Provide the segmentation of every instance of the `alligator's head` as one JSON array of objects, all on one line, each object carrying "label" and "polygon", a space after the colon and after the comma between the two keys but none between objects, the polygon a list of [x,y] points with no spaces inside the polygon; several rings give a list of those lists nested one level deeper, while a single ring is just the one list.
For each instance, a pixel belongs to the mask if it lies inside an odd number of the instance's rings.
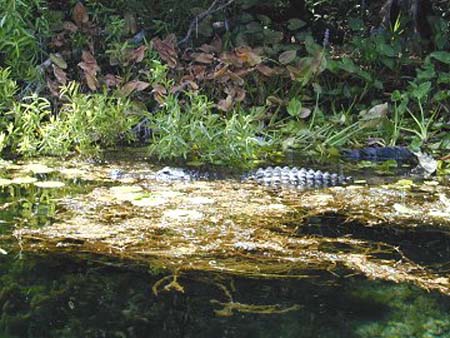
[{"label": "alligator's head", "polygon": [[176,168],[167,166],[156,172],[155,178],[159,180],[166,181],[173,181],[177,180],[186,181],[190,181],[192,178],[191,174],[189,173],[185,170],[181,168]]}]

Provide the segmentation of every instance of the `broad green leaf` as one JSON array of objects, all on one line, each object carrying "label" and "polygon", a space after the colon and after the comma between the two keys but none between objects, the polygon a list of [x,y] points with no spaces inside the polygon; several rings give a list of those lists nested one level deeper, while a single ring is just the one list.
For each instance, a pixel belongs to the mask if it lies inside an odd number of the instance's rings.
[{"label": "broad green leaf", "polygon": [[278,59],[281,64],[285,65],[290,63],[295,59],[297,55],[297,51],[295,50],[288,50],[280,54],[279,59]]},{"label": "broad green leaf", "polygon": [[396,66],[395,60],[391,58],[383,57],[382,59],[381,57],[381,62],[387,67],[391,70],[393,70]]},{"label": "broad green leaf", "polygon": [[257,18],[263,25],[268,26],[272,23],[272,22],[271,18],[265,15],[258,15],[256,16]]},{"label": "broad green leaf", "polygon": [[245,26],[245,32],[250,34],[257,33],[263,31],[263,26],[259,23],[254,21],[252,22],[251,22]]},{"label": "broad green leaf", "polygon": [[287,28],[292,31],[297,30],[305,26],[306,26],[306,22],[302,20],[297,18],[293,18],[288,21],[288,25]]},{"label": "broad green leaf", "polygon": [[382,104],[376,105],[367,111],[368,110],[364,110],[359,113],[360,119],[360,124],[362,128],[373,128],[377,127],[385,120],[388,113],[389,109],[388,103],[384,103]]},{"label": "broad green leaf", "polygon": [[298,117],[300,115],[302,107],[301,101],[298,98],[294,97],[289,101],[287,108],[287,112],[290,113],[288,114],[294,117]]},{"label": "broad green leaf", "polygon": [[[436,77],[436,73],[434,65],[432,63],[428,63],[422,68],[424,69],[418,69],[417,72],[417,77],[416,77],[419,81],[423,81],[430,80]],[[439,74],[439,79],[441,76],[441,74]]]},{"label": "broad green leaf", "polygon": [[381,44],[377,44],[377,49],[384,55],[390,57],[396,57],[396,53],[394,49],[389,45],[384,43],[379,43]]},{"label": "broad green leaf", "polygon": [[412,92],[411,93],[413,96],[419,100],[423,99],[424,97],[428,95],[432,86],[432,83],[429,81],[422,83],[419,85],[418,86],[414,85],[414,88]]},{"label": "broad green leaf", "polygon": [[440,84],[449,84],[450,82],[450,73],[444,72],[439,72],[438,78],[437,81]]},{"label": "broad green leaf", "polygon": [[66,69],[68,67],[66,62],[60,53],[50,53],[49,57],[53,64],[54,64],[60,68],[62,69]]},{"label": "broad green leaf", "polygon": [[351,30],[355,31],[359,31],[365,28],[365,25],[363,20],[359,18],[352,18],[352,17],[348,19],[349,26]]},{"label": "broad green leaf", "polygon": [[265,39],[265,43],[270,44],[277,44],[281,42],[283,40],[284,36],[283,32],[277,31],[270,29],[265,29],[264,28],[263,33]]},{"label": "broad green leaf", "polygon": [[437,51],[432,53],[428,56],[431,58],[433,58],[439,61],[440,62],[450,65],[450,52],[442,51]]}]

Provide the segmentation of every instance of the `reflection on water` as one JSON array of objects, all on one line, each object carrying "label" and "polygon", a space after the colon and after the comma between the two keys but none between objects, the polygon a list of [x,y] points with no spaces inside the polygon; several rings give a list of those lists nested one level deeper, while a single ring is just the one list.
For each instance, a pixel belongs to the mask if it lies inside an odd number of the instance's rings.
[{"label": "reflection on water", "polygon": [[[75,261],[63,256],[42,257],[26,255],[20,261],[8,255],[1,258],[0,288],[0,305],[2,309],[0,328],[6,337],[450,337],[450,302],[448,298],[407,285],[397,285],[354,278],[336,279],[330,278],[327,287],[312,280],[268,280],[242,279],[214,274],[187,274],[180,277],[179,281],[185,292],[162,292],[155,296],[152,291],[152,286],[161,276],[151,274],[141,268],[131,269],[96,262],[96,257]],[[228,292],[236,304],[269,305],[277,304],[284,307],[299,305],[297,310],[280,314],[259,314],[240,312],[239,308],[226,317],[215,314],[222,309],[218,302],[228,303]]]}]

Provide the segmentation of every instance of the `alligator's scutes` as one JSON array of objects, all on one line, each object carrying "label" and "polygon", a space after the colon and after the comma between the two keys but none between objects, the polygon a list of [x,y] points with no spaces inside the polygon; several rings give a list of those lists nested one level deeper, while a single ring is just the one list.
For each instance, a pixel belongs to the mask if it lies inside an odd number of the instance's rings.
[{"label": "alligator's scutes", "polygon": [[246,181],[254,181],[260,184],[271,186],[286,186],[309,187],[316,187],[316,188],[341,185],[351,182],[351,177],[347,177],[341,174],[325,172],[318,170],[304,168],[290,167],[273,167],[261,168],[242,177]]},{"label": "alligator's scutes", "polygon": [[[272,167],[262,168],[245,174],[241,176],[241,181],[248,182],[254,182],[268,186],[284,186],[307,187],[316,187],[316,188],[341,185],[351,182],[351,178],[344,175],[325,171],[293,167],[278,167]],[[130,177],[142,180],[147,179],[167,182],[176,181],[184,181],[184,182],[196,180],[213,180],[221,178],[220,175],[212,173],[202,173],[192,170],[174,167],[165,167],[160,170],[152,173],[127,173],[119,169],[112,171],[110,175],[112,179],[121,179]]]}]

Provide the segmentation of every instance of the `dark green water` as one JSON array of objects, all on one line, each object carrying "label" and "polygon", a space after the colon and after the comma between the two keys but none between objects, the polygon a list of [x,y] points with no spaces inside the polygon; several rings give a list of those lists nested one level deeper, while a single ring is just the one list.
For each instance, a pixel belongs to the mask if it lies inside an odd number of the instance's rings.
[{"label": "dark green water", "polygon": [[[108,266],[95,262],[95,257],[88,257],[84,260],[75,260],[65,257],[24,255],[21,259],[9,255],[1,257],[0,291],[0,302],[1,310],[0,327],[4,337],[450,337],[450,303],[448,298],[407,285],[397,285],[360,279],[329,279],[330,286],[319,285],[310,281],[286,280],[263,280],[243,279],[213,275],[186,275],[179,280],[185,288],[185,293],[164,292],[155,297],[150,287],[162,276],[155,276],[142,269],[136,269]],[[236,312],[230,317],[216,317],[214,310],[221,310],[219,305],[211,303],[211,299],[226,302],[224,294],[212,281],[217,280],[231,288],[235,302],[250,304],[280,304],[286,306],[298,304],[303,308],[284,314],[249,314]]]},{"label": "dark green water", "polygon": [[[68,193],[74,194],[91,190],[91,185],[74,181],[66,181],[68,187],[58,190],[42,190],[32,186],[8,186],[0,189],[0,233],[3,237],[0,247],[8,253],[0,255],[0,337],[346,337],[450,337],[450,297],[423,290],[410,284],[398,284],[369,280],[357,276],[338,277],[328,271],[315,279],[263,279],[241,278],[224,274],[190,272],[180,276],[179,281],[185,292],[163,291],[156,295],[152,292],[152,286],[165,275],[149,267],[133,265],[127,262],[106,259],[100,256],[86,255],[77,258],[60,254],[35,254],[21,251],[16,241],[7,237],[15,227],[23,225],[42,227],[50,223],[58,209],[58,198]],[[246,305],[277,305],[281,308],[300,307],[292,312],[266,314],[241,312],[238,307],[227,316],[218,315],[223,308],[220,304],[229,302],[225,289],[231,294],[234,302]],[[448,242],[437,243],[441,265],[449,258]]]}]

